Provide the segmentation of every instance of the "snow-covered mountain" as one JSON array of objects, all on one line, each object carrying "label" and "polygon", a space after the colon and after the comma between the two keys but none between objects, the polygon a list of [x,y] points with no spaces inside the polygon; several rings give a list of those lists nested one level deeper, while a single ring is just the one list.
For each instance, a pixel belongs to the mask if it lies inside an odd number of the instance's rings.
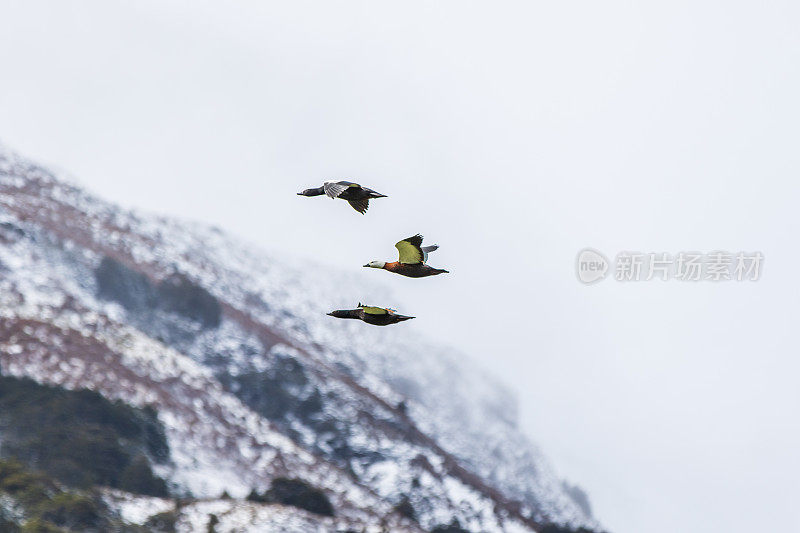
[{"label": "snow-covered mountain", "polygon": [[[402,328],[371,328],[361,323],[327,318],[330,301],[352,306],[352,295],[363,293],[364,278],[265,254],[215,228],[132,212],[94,197],[0,145],[0,367],[5,375],[21,376],[71,389],[87,388],[137,407],[152,406],[164,427],[170,451],[168,461],[153,467],[169,484],[172,495],[198,498],[181,522],[189,532],[196,514],[222,513],[216,530],[250,527],[254,531],[362,530],[424,531],[455,524],[468,531],[538,531],[550,523],[600,530],[581,491],[561,481],[536,446],[517,428],[515,398],[460,353],[438,343],[405,335]],[[253,503],[240,501],[252,490],[265,491],[276,477],[299,478],[325,491],[336,511],[334,518],[298,513],[256,511]],[[107,498],[122,514],[144,521],[161,507],[117,494]],[[202,500],[217,497],[225,490],[234,500]],[[334,277],[335,283],[316,283]]]}]

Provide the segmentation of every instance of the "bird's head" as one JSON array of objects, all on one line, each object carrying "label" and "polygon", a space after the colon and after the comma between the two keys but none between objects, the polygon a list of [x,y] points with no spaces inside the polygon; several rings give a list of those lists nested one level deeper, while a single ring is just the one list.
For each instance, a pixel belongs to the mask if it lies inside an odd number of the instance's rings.
[{"label": "bird's head", "polygon": [[330,316],[338,318],[350,318],[350,311],[346,310],[337,310],[327,313],[328,316]]},{"label": "bird's head", "polygon": [[314,196],[316,191],[314,190],[316,189],[306,189],[302,191],[297,193],[297,195],[306,196]]},{"label": "bird's head", "polygon": [[376,268],[380,269],[384,268],[384,267],[386,263],[383,261],[372,261],[362,266],[365,267]]}]

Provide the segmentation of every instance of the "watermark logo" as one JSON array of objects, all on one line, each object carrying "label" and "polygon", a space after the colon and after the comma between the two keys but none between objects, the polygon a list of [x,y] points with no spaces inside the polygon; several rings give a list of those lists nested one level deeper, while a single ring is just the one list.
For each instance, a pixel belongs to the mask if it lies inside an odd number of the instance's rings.
[{"label": "watermark logo", "polygon": [[585,284],[590,284],[595,283],[605,278],[609,269],[609,262],[605,256],[599,252],[591,248],[587,248],[580,251],[577,257],[576,264],[576,271],[578,279]]},{"label": "watermark logo", "polygon": [[762,274],[764,257],[761,252],[737,252],[715,251],[707,253],[696,252],[660,253],[621,252],[616,255],[612,268],[604,255],[590,247],[579,252],[576,264],[576,272],[579,280],[587,285],[605,279],[608,270],[612,270],[616,281],[649,281],[655,279],[666,281],[670,280],[685,281],[757,281]]}]

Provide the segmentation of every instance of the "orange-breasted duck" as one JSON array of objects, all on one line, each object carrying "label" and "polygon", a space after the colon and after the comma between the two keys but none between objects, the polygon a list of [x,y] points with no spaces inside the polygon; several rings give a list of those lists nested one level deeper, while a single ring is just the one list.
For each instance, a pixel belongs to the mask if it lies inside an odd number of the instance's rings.
[{"label": "orange-breasted duck", "polygon": [[365,214],[369,206],[369,199],[386,197],[386,195],[381,194],[371,189],[363,187],[361,185],[347,181],[325,181],[322,187],[308,189],[296,194],[304,196],[317,196],[326,195],[332,199],[337,198],[345,200],[357,211],[362,214]]},{"label": "orange-breasted duck", "polygon": [[416,278],[431,276],[449,272],[446,270],[433,268],[425,264],[429,253],[438,249],[438,245],[422,247],[423,237],[419,234],[400,241],[395,246],[399,252],[399,261],[394,262],[374,261],[362,266],[367,267],[382,269],[409,277]]},{"label": "orange-breasted duck", "polygon": [[415,318],[411,316],[398,315],[394,309],[370,306],[359,303],[357,309],[349,310],[338,310],[327,313],[330,316],[346,319],[358,319],[373,325],[384,326]]}]

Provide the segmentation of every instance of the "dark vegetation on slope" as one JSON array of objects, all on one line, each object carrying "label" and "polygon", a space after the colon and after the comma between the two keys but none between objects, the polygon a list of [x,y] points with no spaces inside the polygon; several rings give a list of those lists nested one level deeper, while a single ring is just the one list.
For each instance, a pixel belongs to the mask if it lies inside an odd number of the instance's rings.
[{"label": "dark vegetation on slope", "polygon": [[164,431],[153,409],[138,409],[119,402],[111,402],[95,392],[83,389],[74,391],[39,384],[29,379],[0,376],[0,457],[16,459],[31,469],[44,473],[69,486],[80,488],[87,488],[97,485],[109,486],[135,493],[157,496],[166,496],[168,492],[165,482],[153,474],[150,461],[162,462],[168,459],[169,451]]},{"label": "dark vegetation on slope", "polygon": [[246,497],[250,501],[264,503],[278,503],[299,508],[321,516],[334,516],[334,508],[325,493],[302,480],[283,478],[275,478],[272,483],[270,489],[260,495],[254,490]]},{"label": "dark vegetation on slope", "polygon": [[[356,460],[369,462],[383,459],[378,453],[366,454],[355,449],[349,444],[352,421],[330,415],[331,405],[336,405],[336,398],[322,393],[308,376],[308,372],[299,360],[286,356],[278,356],[267,370],[259,372],[246,372],[233,376],[224,372],[217,373],[217,377],[226,389],[230,391],[249,407],[272,422],[295,441],[311,447],[312,452],[320,454],[338,466],[352,473],[350,462]],[[317,437],[314,442],[306,442],[296,428],[297,423],[312,430]]]},{"label": "dark vegetation on slope", "polygon": [[[66,531],[88,533],[114,531],[120,533],[143,533],[147,530],[138,527],[126,525],[113,515],[98,496],[90,491],[66,491],[54,480],[46,475],[28,470],[20,463],[14,460],[0,460],[0,496],[11,499],[14,508],[13,513],[7,508],[0,506],[0,530],[4,533],[56,533]],[[15,516],[20,510],[23,517]]]},{"label": "dark vegetation on slope", "polygon": [[104,257],[100,264],[95,270],[98,295],[102,298],[115,301],[130,311],[139,312],[159,309],[191,320],[206,328],[215,328],[221,323],[222,310],[218,300],[205,289],[180,274],[174,274],[157,284],[152,283],[148,277],[109,257]]},{"label": "dark vegetation on slope", "polygon": [[413,521],[417,521],[417,515],[412,503],[407,495],[403,495],[400,500],[393,508],[394,511],[400,515],[408,519]]},{"label": "dark vegetation on slope", "polygon": [[170,510],[151,516],[145,523],[143,527],[150,533],[175,533],[179,515],[177,510]]},{"label": "dark vegetation on slope", "polygon": [[[103,522],[100,504],[92,498],[74,493],[61,491],[51,479],[41,474],[31,472],[25,469],[22,464],[13,460],[0,460],[0,493],[11,497],[24,509],[27,519],[23,524],[26,529],[31,530],[41,529],[47,532],[47,527],[62,527],[72,529],[94,529],[100,527]],[[0,524],[2,531],[20,530],[15,522],[5,516],[5,522]]]},{"label": "dark vegetation on slope", "polygon": [[267,418],[273,421],[284,421],[291,416],[307,423],[314,420],[323,407],[321,394],[311,383],[301,364],[293,357],[277,356],[270,368],[262,372],[249,372],[234,376],[226,375],[218,376],[226,387],[231,389],[241,400]]}]

